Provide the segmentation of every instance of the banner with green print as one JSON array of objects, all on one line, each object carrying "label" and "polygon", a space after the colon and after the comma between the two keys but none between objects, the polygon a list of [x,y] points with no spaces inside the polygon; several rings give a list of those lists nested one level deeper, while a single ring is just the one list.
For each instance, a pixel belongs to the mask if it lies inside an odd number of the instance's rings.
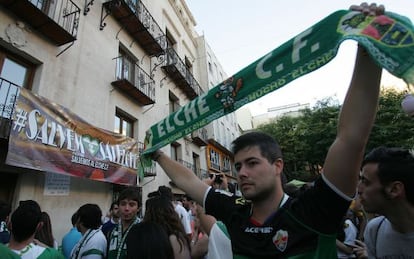
[{"label": "banner with green print", "polygon": [[389,12],[380,16],[366,16],[359,12],[345,10],[341,10],[333,13],[316,24],[254,62],[202,95],[193,100],[174,113],[155,124],[146,132],[146,149],[143,153],[144,157],[141,161],[141,165],[145,167],[146,155],[206,125],[212,121],[236,110],[244,105],[253,101],[284,86],[290,82],[323,66],[335,57],[341,42],[347,39],[352,39],[364,46],[375,61],[392,74],[403,79],[409,84],[414,84],[414,44],[413,25],[408,18]]}]

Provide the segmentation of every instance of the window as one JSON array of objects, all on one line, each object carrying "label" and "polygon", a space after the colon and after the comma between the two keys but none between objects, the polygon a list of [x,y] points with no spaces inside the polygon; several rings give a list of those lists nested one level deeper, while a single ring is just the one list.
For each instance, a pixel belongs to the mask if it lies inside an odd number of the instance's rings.
[{"label": "window", "polygon": [[134,84],[135,84],[135,65],[137,61],[137,59],[131,54],[130,54],[121,48],[119,50],[119,58],[117,59],[116,70],[116,75],[117,79],[126,79],[130,82]]},{"label": "window", "polygon": [[192,62],[187,58],[189,57],[185,56],[185,61],[184,59],[185,63],[185,64],[188,70],[191,71],[192,71]]},{"label": "window", "polygon": [[114,131],[125,136],[133,138],[134,136],[134,122],[137,121],[124,112],[117,108],[116,110],[115,119]]},{"label": "window", "polygon": [[179,105],[179,101],[178,97],[177,97],[171,92],[169,92],[169,112],[170,114],[176,112],[181,106]]},{"label": "window", "polygon": [[209,160],[210,168],[215,169],[219,171],[220,171],[221,166],[220,163],[220,154],[215,150],[211,148],[210,147],[209,154]]},{"label": "window", "polygon": [[224,156],[223,159],[223,167],[222,171],[226,173],[230,173],[231,169],[231,162],[229,157],[228,156]]},{"label": "window", "polygon": [[29,1],[44,13],[48,15],[50,17],[55,17],[55,13],[59,2],[58,1],[42,0],[31,0]]},{"label": "window", "polygon": [[34,65],[18,57],[5,52],[0,49],[0,77],[9,81],[24,88],[31,89],[31,85],[34,73]]},{"label": "window", "polygon": [[166,35],[168,48],[175,48],[176,46],[177,41],[175,40],[173,36],[167,28],[166,33]]},{"label": "window", "polygon": [[180,158],[180,144],[176,142],[172,142],[174,143],[171,143],[171,159],[178,161]]},{"label": "window", "polygon": [[192,156],[193,158],[193,166],[194,172],[195,174],[200,176],[202,175],[199,175],[200,167],[200,159],[199,155],[193,152]]}]

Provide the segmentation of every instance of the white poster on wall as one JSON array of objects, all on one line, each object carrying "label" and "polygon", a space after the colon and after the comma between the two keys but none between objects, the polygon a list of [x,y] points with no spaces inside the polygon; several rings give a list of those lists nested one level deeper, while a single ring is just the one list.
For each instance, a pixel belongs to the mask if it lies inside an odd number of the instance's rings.
[{"label": "white poster on wall", "polygon": [[46,174],[44,188],[44,195],[51,196],[65,196],[69,195],[70,189],[70,176],[54,173],[47,172]]}]

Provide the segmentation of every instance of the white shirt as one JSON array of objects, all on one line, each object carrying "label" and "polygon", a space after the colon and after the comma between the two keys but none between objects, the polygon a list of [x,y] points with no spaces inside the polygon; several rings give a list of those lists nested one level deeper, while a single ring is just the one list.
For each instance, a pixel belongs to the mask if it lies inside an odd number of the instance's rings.
[{"label": "white shirt", "polygon": [[191,223],[191,221],[189,215],[187,211],[182,205],[178,204],[174,204],[176,213],[177,213],[180,219],[186,233],[187,234],[192,234]]},{"label": "white shirt", "polygon": [[210,231],[208,247],[208,251],[207,258],[210,259],[231,259],[233,258],[231,242],[227,229],[223,223],[218,220],[212,227]]}]

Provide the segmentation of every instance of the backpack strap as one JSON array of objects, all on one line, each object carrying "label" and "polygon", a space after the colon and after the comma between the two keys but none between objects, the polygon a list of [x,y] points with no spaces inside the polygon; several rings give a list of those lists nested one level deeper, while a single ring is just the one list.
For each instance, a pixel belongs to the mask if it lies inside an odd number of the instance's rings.
[{"label": "backpack strap", "polygon": [[378,235],[380,228],[382,224],[385,220],[386,219],[383,215],[383,217],[379,223],[376,230],[374,242],[376,243],[374,243],[375,251],[376,256],[377,254],[377,243]]}]

